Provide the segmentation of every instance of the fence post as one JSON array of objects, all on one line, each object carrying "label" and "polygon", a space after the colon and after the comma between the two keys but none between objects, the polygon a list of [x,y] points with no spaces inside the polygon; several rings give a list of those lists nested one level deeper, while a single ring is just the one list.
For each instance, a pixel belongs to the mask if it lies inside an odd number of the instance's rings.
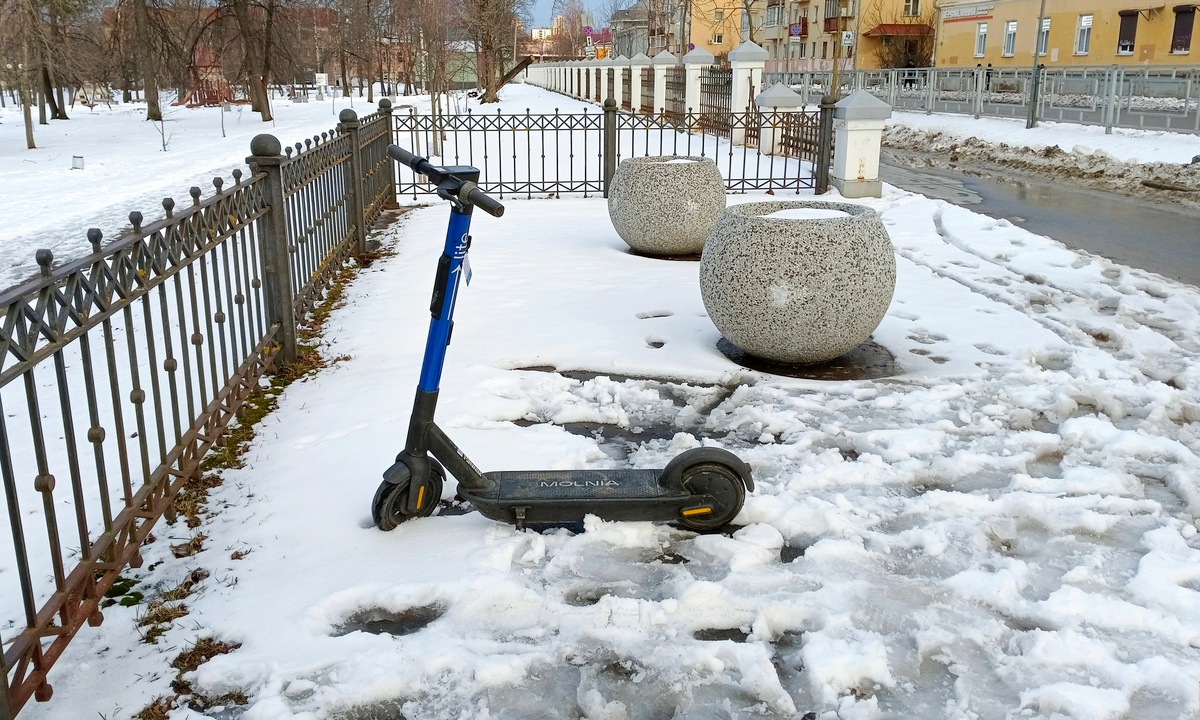
[{"label": "fence post", "polygon": [[845,198],[882,197],[882,184],[878,177],[881,137],[885,122],[892,114],[892,107],[864,90],[857,90],[837,103],[834,113],[835,136],[831,182]]},{"label": "fence post", "polygon": [[[382,122],[386,123],[389,144],[396,142],[392,117],[393,109],[391,101],[387,98],[381,98],[378,104],[379,112],[382,117]],[[395,174],[398,165],[389,161],[386,165],[389,171],[388,192],[384,207],[391,209],[399,207],[396,189]]]},{"label": "fence post", "polygon": [[975,119],[979,119],[982,113],[983,95],[985,91],[985,70],[977,66],[974,71],[974,83],[973,114]]},{"label": "fence post", "polygon": [[617,55],[613,60],[612,70],[614,74],[613,87],[613,96],[619,107],[622,102],[624,94],[624,69],[630,67],[630,60],[622,55]]},{"label": "fence post", "polygon": [[819,106],[819,121],[818,144],[814,175],[815,179],[814,194],[823,194],[828,192],[833,138],[832,129],[833,115],[835,107],[835,98],[831,93],[823,97]]},{"label": "fence post", "polygon": [[776,83],[772,87],[755,97],[755,104],[763,115],[763,122],[760,130],[759,151],[765,155],[776,155],[781,143],[790,114],[801,110],[804,103],[801,96],[782,83]]},{"label": "fence post", "polygon": [[650,63],[650,58],[643,53],[638,53],[630,59],[631,75],[631,110],[635,115],[640,113],[642,91],[642,69]]},{"label": "fence post", "polygon": [[[761,76],[766,61],[770,56],[768,52],[756,44],[748,40],[727,55],[732,67],[732,86],[730,112],[734,114],[751,112],[752,96],[752,89],[761,83]],[[737,146],[744,145],[746,122],[735,122],[731,134],[731,144]]]},{"label": "fence post", "polygon": [[1112,134],[1113,126],[1116,120],[1116,112],[1118,89],[1121,80],[1120,75],[1120,70],[1114,64],[1106,73],[1106,91],[1105,134]]},{"label": "fence post", "polygon": [[264,301],[269,325],[279,324],[276,339],[280,347],[278,358],[284,365],[294,362],[297,357],[297,335],[292,293],[292,285],[282,171],[281,142],[271,134],[260,134],[253,138],[250,145],[251,155],[245,159],[252,171],[265,173],[264,195],[269,206],[266,212],[255,221],[262,255]]},{"label": "fence post", "polygon": [[350,166],[345,175],[345,190],[349,204],[348,208],[349,220],[352,225],[350,237],[350,252],[354,255],[362,254],[365,247],[365,210],[363,204],[364,193],[361,187],[364,181],[360,140],[360,124],[354,110],[346,107],[339,115],[338,130],[340,134],[350,134]]},{"label": "fence post", "polygon": [[613,97],[609,97],[604,100],[603,107],[603,164],[604,170],[603,195],[606,199],[609,195],[609,186],[616,169],[617,108],[617,102]]},{"label": "fence post", "polygon": [[661,113],[667,106],[666,84],[666,75],[669,68],[678,64],[678,59],[667,50],[655,55],[652,61],[654,76],[654,99],[652,109],[652,114]]},{"label": "fence post", "polygon": [[716,61],[712,53],[702,48],[698,47],[684,55],[682,61],[685,66],[685,100],[684,107],[687,114],[700,115],[701,73],[705,67],[709,67]]},{"label": "fence post", "polygon": [[934,104],[936,100],[937,72],[937,68],[931,68],[928,72],[928,81],[926,107],[926,115],[932,115]]}]

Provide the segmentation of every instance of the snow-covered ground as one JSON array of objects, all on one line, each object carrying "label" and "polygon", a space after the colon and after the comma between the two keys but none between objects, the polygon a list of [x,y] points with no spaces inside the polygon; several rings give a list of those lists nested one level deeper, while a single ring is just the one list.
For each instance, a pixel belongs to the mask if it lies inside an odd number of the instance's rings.
[{"label": "snow-covered ground", "polygon": [[[52,671],[53,701],[26,706],[22,718],[130,718],[155,698],[173,695],[171,659],[202,637],[241,644],[184,677],[208,698],[242,691],[249,703],[197,710],[183,697],[169,717],[313,720],[320,718],[800,718],[1195,718],[1200,702],[1200,290],[1070,250],[1011,224],[889,187],[881,200],[860,201],[880,211],[898,253],[897,296],[874,338],[897,358],[894,377],[823,383],[747,371],[723,357],[700,298],[695,263],[655,261],[626,253],[599,199],[512,201],[501,220],[478,215],[473,230],[473,281],[461,296],[438,420],[482,469],[660,466],[681,449],[715,443],[751,462],[758,485],[730,533],[699,536],[661,524],[588,522],[587,532],[518,532],[470,513],[415,520],[387,534],[370,527],[370,497],[404,437],[427,324],[428,293],[445,229],[445,205],[413,211],[387,233],[394,254],[363,271],[328,322],[323,352],[341,362],[287,389],[244,459],[210,498],[211,517],[200,528],[161,524],[130,589],[150,601],[200,568],[209,576],[184,603],[189,611],[153,644],[141,642],[136,624],[147,606],[111,606],[101,627],[84,629]],[[204,533],[203,551],[177,559],[169,548]],[[52,181],[30,179],[22,188],[27,198],[56,191]],[[511,87],[513,103],[541,91]]]}]

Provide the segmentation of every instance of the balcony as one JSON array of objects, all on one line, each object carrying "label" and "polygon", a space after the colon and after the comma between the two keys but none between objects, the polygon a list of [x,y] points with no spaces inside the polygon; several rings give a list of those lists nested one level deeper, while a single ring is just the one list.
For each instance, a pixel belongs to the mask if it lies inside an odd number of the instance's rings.
[{"label": "balcony", "polygon": [[828,33],[837,32],[843,29],[841,19],[840,17],[828,17],[823,20],[823,32]]}]

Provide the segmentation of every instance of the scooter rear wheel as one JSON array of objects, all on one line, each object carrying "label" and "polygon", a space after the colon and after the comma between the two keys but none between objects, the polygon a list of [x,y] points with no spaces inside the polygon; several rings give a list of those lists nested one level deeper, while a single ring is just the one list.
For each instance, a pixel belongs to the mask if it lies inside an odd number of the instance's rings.
[{"label": "scooter rear wheel", "polygon": [[680,524],[689,529],[699,531],[708,531],[722,527],[734,519],[740,511],[744,503],[746,488],[740,476],[731,468],[718,463],[707,462],[689,466],[683,470],[680,477],[684,487],[693,495],[707,494],[716,499],[716,505],[711,514],[686,516],[679,520]]},{"label": "scooter rear wheel", "polygon": [[385,481],[379,486],[372,502],[372,514],[374,523],[380,530],[389,531],[406,521],[415,517],[425,517],[431,515],[437,506],[443,490],[445,471],[437,461],[430,459],[430,477],[429,490],[431,501],[427,502],[423,509],[413,514],[404,513],[407,502],[410,483],[392,483]]}]

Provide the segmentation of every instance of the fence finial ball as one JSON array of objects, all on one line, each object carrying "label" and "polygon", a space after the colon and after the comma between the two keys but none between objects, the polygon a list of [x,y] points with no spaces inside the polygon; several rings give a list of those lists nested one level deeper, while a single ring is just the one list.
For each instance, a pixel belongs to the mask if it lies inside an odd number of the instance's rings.
[{"label": "fence finial ball", "polygon": [[391,100],[385,97],[379,100],[378,107],[382,110],[390,109],[392,106]]},{"label": "fence finial ball", "polygon": [[339,121],[343,123],[349,123],[359,120],[356,113],[353,109],[345,108],[339,114]]},{"label": "fence finial ball", "polygon": [[270,134],[259,134],[252,139],[250,146],[251,154],[255,156],[277,156],[281,154],[282,147],[280,141],[274,136]]},{"label": "fence finial ball", "polygon": [[36,251],[35,255],[35,259],[38,265],[42,268],[43,272],[48,271],[53,261],[53,252],[49,249],[42,248]]}]

